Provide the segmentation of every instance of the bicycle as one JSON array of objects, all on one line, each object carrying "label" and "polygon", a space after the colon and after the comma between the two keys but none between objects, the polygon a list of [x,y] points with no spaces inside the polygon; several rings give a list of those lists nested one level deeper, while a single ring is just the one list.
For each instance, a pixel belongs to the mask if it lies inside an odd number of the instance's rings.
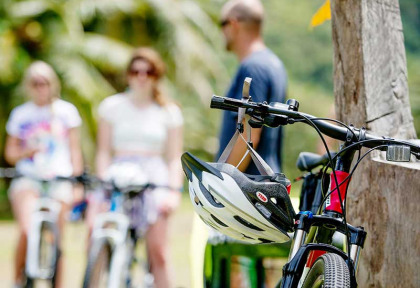
[{"label": "bicycle", "polygon": [[45,179],[18,174],[14,168],[2,168],[0,171],[0,178],[13,178],[26,177],[41,183],[40,197],[36,201],[34,209],[31,216],[30,225],[30,229],[28,233],[27,248],[24,275],[24,287],[29,288],[37,286],[37,282],[47,282],[51,287],[55,287],[56,283],[57,266],[61,254],[58,243],[60,243],[60,236],[58,224],[58,220],[61,209],[61,205],[59,201],[51,198],[45,186],[51,182],[59,182],[64,181],[72,183],[85,183],[84,175],[73,177],[64,177],[60,176],[49,179]]},{"label": "bicycle", "polygon": [[145,192],[151,189],[169,187],[148,183],[141,185],[129,185],[122,188],[112,182],[97,181],[109,192],[108,197],[110,201],[110,207],[108,212],[102,213],[96,216],[90,243],[90,249],[88,257],[88,262],[83,283],[83,288],[94,287],[133,287],[131,271],[135,263],[140,262],[143,274],[143,287],[153,287],[154,279],[150,269],[147,255],[143,261],[135,257],[135,253],[136,245],[144,238],[147,227],[143,227],[140,231],[132,225],[134,221],[138,221],[137,217],[140,211],[145,208],[143,204]]},{"label": "bicycle", "polygon": [[[220,163],[207,163],[187,152],[182,157],[183,168],[189,183],[190,197],[196,211],[208,225],[230,236],[252,243],[260,243],[285,242],[293,238],[287,264],[283,268],[283,276],[277,287],[357,287],[356,273],[360,255],[367,233],[362,227],[355,227],[346,222],[346,198],[349,182],[356,168],[365,157],[374,150],[386,151],[386,159],[390,161],[403,162],[410,161],[411,154],[420,160],[420,147],[409,142],[385,137],[379,137],[369,133],[363,128],[359,129],[331,119],[319,118],[298,111],[299,103],[291,98],[286,104],[278,103],[254,103],[249,96],[250,78],[245,82],[242,100],[213,96],[211,103],[212,108],[239,112],[237,131],[232,139],[236,140],[240,135],[246,142],[250,153],[263,176],[245,175],[230,164]],[[327,149],[328,159],[326,167],[331,169],[330,184],[327,191],[322,191],[322,199],[317,214],[307,210],[296,214],[292,207],[283,181],[285,176],[281,174],[276,174],[255,151],[250,143],[241,134],[244,129],[242,121],[245,117],[245,124],[253,127],[289,125],[297,123],[306,123],[317,131],[326,146],[322,134],[344,142],[334,157]],[[333,237],[336,231],[344,235],[343,250],[333,246]],[[364,155],[360,154],[362,146],[369,149]],[[352,161],[359,150],[357,161],[352,167]],[[233,147],[230,142],[225,152]],[[342,126],[332,125],[328,120]],[[313,164],[320,164],[316,158]]]}]

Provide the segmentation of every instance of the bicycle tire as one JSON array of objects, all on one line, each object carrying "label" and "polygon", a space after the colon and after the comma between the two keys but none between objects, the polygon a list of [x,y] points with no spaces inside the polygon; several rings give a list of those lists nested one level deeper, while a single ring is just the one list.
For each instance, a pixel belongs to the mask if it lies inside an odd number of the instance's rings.
[{"label": "bicycle tire", "polygon": [[51,281],[52,281],[52,287],[56,287],[57,283],[57,273],[58,263],[61,257],[61,250],[57,248],[59,247],[57,245],[56,250],[56,254],[57,252],[56,256],[57,254],[55,261],[55,266],[54,275]]},{"label": "bicycle tire", "polygon": [[350,274],[349,269],[346,263],[342,257],[336,254],[332,253],[327,253],[317,259],[311,268],[301,288],[314,288],[318,287],[331,288],[350,288]]},{"label": "bicycle tire", "polygon": [[25,277],[26,278],[24,287],[29,288],[36,287],[38,281],[47,281],[51,284],[47,286],[56,287],[56,278],[57,266],[60,255],[58,247],[58,232],[54,223],[45,221],[41,224],[38,255],[38,262],[39,268],[41,272],[47,278],[40,278],[44,280],[28,277],[26,274]]},{"label": "bicycle tire", "polygon": [[34,279],[30,278],[26,278],[25,281],[25,283],[24,287],[27,288],[33,288],[34,286]]},{"label": "bicycle tire", "polygon": [[[109,274],[110,263],[111,259],[112,249],[107,239],[101,239],[93,244],[91,248],[91,252],[89,253],[88,262],[83,283],[83,288],[96,287],[106,287],[107,277]],[[105,284],[105,286],[101,285]]]},{"label": "bicycle tire", "polygon": [[41,225],[39,247],[39,266],[41,270],[51,270],[52,278],[54,280],[57,268],[58,252],[57,240],[58,235],[57,234],[54,226],[49,222],[43,222]]}]

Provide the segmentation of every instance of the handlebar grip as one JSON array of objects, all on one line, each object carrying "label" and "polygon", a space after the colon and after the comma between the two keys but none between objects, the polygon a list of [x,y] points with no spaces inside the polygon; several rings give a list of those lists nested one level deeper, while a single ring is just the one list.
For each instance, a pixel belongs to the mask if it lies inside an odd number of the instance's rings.
[{"label": "handlebar grip", "polygon": [[236,112],[238,111],[238,107],[233,106],[225,103],[225,98],[220,96],[214,95],[213,96],[211,100],[210,108],[217,109],[226,110]]},{"label": "handlebar grip", "polygon": [[216,95],[213,95],[211,101],[210,108],[221,109],[223,109],[224,102],[224,98]]}]

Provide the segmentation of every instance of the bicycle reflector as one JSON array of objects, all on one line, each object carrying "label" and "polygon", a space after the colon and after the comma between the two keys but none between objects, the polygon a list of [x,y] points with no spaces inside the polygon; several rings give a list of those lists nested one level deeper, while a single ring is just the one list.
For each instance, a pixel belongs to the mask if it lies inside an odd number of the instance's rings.
[{"label": "bicycle reflector", "polygon": [[409,146],[401,145],[391,145],[387,147],[386,159],[387,161],[400,162],[409,162],[410,160],[411,150]]}]

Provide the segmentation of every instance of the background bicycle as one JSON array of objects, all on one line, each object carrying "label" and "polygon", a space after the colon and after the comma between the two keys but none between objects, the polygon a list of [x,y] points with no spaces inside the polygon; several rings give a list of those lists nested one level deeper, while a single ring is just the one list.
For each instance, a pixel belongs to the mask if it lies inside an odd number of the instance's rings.
[{"label": "background bicycle", "polygon": [[[143,240],[149,224],[157,215],[153,215],[153,208],[150,206],[152,201],[147,201],[147,193],[156,188],[168,188],[165,186],[161,186],[150,183],[136,184],[130,184],[126,185],[112,181],[108,182],[98,181],[106,193],[106,197],[109,201],[109,211],[95,216],[95,220],[90,240],[88,261],[84,278],[83,287],[137,287],[139,283],[144,287],[153,287],[154,279],[147,260],[147,247],[145,247],[144,257],[140,258],[136,256],[137,252],[136,247]],[[136,272],[140,272],[141,280],[135,279],[132,272],[137,267]],[[137,183],[141,182],[143,178],[137,178]]]},{"label": "background bicycle", "polygon": [[39,196],[31,212],[30,229],[28,232],[28,236],[24,274],[24,287],[36,287],[39,285],[55,287],[59,260],[61,255],[61,240],[59,220],[62,208],[61,203],[52,196],[60,186],[55,184],[66,183],[69,185],[76,183],[85,183],[85,177],[82,175],[78,177],[54,177],[50,179],[43,179],[21,175],[13,168],[0,168],[0,178],[12,178],[17,179],[24,177],[39,184],[40,192]]}]

